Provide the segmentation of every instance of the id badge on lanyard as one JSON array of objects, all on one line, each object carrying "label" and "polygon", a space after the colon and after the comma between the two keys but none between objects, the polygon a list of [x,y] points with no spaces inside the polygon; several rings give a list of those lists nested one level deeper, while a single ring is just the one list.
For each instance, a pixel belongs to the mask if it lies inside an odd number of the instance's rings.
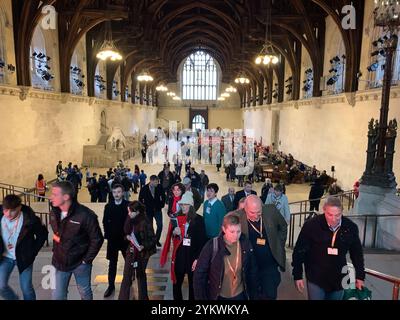
[{"label": "id badge on lanyard", "polygon": [[187,246],[190,247],[191,245],[191,239],[190,238],[186,238],[186,236],[183,240],[183,246]]},{"label": "id badge on lanyard", "polygon": [[185,246],[189,247],[191,244],[191,238],[189,238],[187,234],[188,232],[189,225],[187,222],[185,225],[185,232],[183,242],[183,246]]},{"label": "id badge on lanyard", "polygon": [[327,253],[329,254],[327,255],[332,255],[337,256],[338,254],[338,248],[336,248],[334,247],[336,239],[337,234],[340,229],[341,228],[337,229],[334,233],[332,237],[331,247],[328,247]]}]

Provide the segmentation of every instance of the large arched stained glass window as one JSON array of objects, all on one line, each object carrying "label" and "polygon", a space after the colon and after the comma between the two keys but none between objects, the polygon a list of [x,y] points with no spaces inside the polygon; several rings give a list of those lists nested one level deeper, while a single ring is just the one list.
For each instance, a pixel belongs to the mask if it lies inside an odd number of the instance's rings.
[{"label": "large arched stained glass window", "polygon": [[217,67],[212,57],[204,51],[197,51],[189,56],[184,63],[182,75],[182,98],[185,100],[216,100],[217,96]]}]

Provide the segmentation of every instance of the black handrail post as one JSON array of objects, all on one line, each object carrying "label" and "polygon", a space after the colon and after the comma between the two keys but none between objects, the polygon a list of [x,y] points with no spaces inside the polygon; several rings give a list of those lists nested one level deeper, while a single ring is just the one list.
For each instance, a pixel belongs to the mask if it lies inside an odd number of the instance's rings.
[{"label": "black handrail post", "polygon": [[[45,217],[46,225],[47,231],[48,229],[48,221],[49,215],[48,217],[47,213]],[[46,244],[47,242],[47,247],[49,247],[49,239],[47,234],[47,239]]]},{"label": "black handrail post", "polygon": [[363,247],[365,247],[366,241],[366,236],[367,224],[368,216],[365,216],[364,222],[364,226],[363,239]]},{"label": "black handrail post", "polygon": [[290,240],[292,236],[292,215],[290,215],[289,224],[289,249],[290,247]]},{"label": "black handrail post", "polygon": [[376,244],[377,228],[378,217],[379,216],[375,215],[375,222],[374,229],[373,238],[374,236],[373,241],[373,247],[374,249],[376,248]]},{"label": "black handrail post", "polygon": [[295,220],[295,216],[293,216],[292,231],[291,239],[292,247],[294,247],[294,234]]}]

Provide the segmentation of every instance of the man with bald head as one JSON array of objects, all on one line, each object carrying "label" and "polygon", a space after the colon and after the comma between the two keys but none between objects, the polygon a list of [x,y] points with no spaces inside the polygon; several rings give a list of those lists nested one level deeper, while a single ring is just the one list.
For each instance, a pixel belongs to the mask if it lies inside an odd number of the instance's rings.
[{"label": "man with bald head", "polygon": [[286,265],[286,259],[285,246],[287,235],[287,223],[283,217],[273,204],[267,205],[263,205],[259,197],[255,195],[251,195],[246,198],[245,202],[244,209],[237,211],[241,218],[241,227],[242,231],[249,239],[254,249],[258,270],[260,287],[259,295],[260,299],[273,300],[277,299],[277,289],[281,280],[280,270],[284,273]]}]

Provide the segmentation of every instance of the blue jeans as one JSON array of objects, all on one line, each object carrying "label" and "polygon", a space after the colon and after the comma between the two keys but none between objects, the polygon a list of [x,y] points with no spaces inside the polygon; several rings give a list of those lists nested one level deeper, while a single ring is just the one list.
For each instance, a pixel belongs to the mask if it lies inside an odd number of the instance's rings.
[{"label": "blue jeans", "polygon": [[327,292],[323,289],[316,285],[308,281],[307,283],[308,297],[309,300],[342,300],[344,292],[344,290],[335,291],[331,292]]},{"label": "blue jeans", "polygon": [[[3,257],[0,263],[0,296],[6,300],[18,300],[19,298],[16,294],[8,284],[9,279],[11,274],[13,270],[16,265],[16,260],[11,259],[6,257]],[[32,284],[32,278],[33,264],[27,268],[21,273],[19,275],[20,286],[23,294],[24,300],[36,300],[36,296],[35,291]]]},{"label": "blue jeans", "polygon": [[74,275],[79,292],[82,300],[93,300],[93,295],[91,287],[91,278],[92,264],[81,264],[73,270],[69,272],[65,272],[56,270],[56,287],[53,293],[53,300],[67,300],[68,290],[69,283],[71,278],[72,274]]}]

